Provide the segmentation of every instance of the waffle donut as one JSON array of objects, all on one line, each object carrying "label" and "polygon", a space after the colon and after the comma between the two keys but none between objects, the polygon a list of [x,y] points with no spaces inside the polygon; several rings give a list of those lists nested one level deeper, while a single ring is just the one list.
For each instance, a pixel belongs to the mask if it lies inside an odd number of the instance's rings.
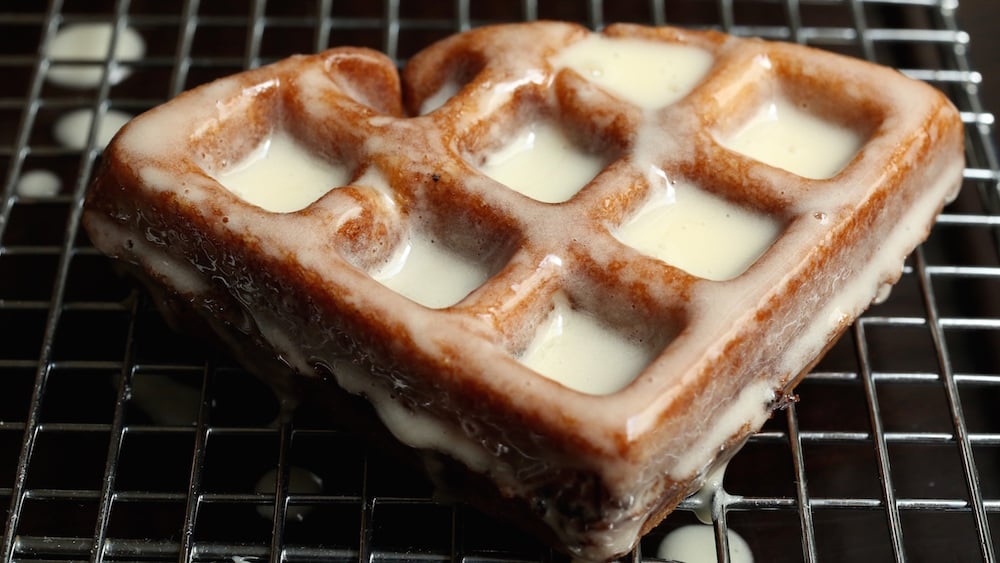
[{"label": "waffle donut", "polygon": [[887,68],[802,46],[678,29],[615,24],[596,34],[573,24],[536,22],[479,28],[444,39],[413,57],[400,75],[390,59],[367,49],[343,48],[288,59],[196,88],[132,120],[108,147],[84,207],[84,224],[94,245],[144,279],[169,317],[211,334],[268,380],[367,398],[383,426],[404,446],[441,456],[522,515],[519,520],[574,557],[602,561],[627,552],[791,396],[795,384],[854,319],[900,277],[903,259],[925,238],[943,204],[959,189],[963,168],[963,129],[958,113],[938,91]]}]

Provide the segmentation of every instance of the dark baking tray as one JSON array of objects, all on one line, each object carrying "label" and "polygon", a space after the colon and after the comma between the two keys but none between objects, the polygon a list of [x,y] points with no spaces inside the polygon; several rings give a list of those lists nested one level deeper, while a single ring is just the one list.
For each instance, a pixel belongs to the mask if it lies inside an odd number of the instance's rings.
[{"label": "dark baking tray", "polygon": [[[51,134],[57,119],[72,109],[139,113],[196,84],[289,55],[343,43],[382,49],[401,62],[432,40],[479,24],[538,18],[575,20],[596,28],[615,21],[673,24],[796,41],[894,66],[943,90],[961,110],[967,131],[967,166],[962,194],[941,216],[928,242],[912,256],[892,296],[857,322],[799,387],[800,402],[777,414],[731,463],[724,484],[729,498],[711,526],[719,538],[730,528],[746,539],[757,561],[994,561],[1000,539],[1000,334],[1000,187],[992,115],[984,111],[977,89],[982,77],[969,60],[988,59],[956,24],[957,3],[946,0],[675,0],[452,2],[315,0],[308,2],[193,0],[184,2],[57,0],[0,4],[0,289],[0,506],[6,508],[1,560],[114,561],[560,561],[564,559],[511,527],[455,501],[438,497],[430,483],[368,442],[364,434],[331,421],[331,413],[310,403],[291,408],[233,362],[193,338],[170,330],[135,283],[119,277],[79,229],[80,202],[101,152],[92,142],[81,149],[63,148]],[[126,81],[78,91],[46,82],[44,46],[63,25],[110,21],[139,30],[148,48]],[[654,560],[659,542],[674,529],[697,523],[690,501],[650,534],[630,559]],[[17,190],[24,175],[49,169],[62,183],[56,194],[31,196]]]}]

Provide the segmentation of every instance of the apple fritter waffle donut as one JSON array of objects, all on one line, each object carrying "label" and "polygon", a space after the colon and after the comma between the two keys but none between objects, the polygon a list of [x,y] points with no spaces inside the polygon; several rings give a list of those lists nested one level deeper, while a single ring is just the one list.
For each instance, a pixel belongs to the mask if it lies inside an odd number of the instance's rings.
[{"label": "apple fritter waffle donut", "polygon": [[480,28],[445,39],[413,57],[400,76],[391,60],[371,50],[346,47],[288,59],[199,87],[131,121],[107,149],[85,208],[84,223],[96,247],[128,265],[158,294],[164,311],[208,328],[258,372],[294,372],[312,383],[367,397],[392,435],[412,448],[443,453],[491,486],[495,495],[517,506],[551,541],[578,558],[606,559],[623,553],[688,495],[790,396],[794,385],[844,329],[900,276],[903,260],[926,235],[942,205],[958,190],[964,166],[960,117],[943,95],[890,69],[801,46],[678,29],[615,25],[598,34],[568,23],[538,22]]}]

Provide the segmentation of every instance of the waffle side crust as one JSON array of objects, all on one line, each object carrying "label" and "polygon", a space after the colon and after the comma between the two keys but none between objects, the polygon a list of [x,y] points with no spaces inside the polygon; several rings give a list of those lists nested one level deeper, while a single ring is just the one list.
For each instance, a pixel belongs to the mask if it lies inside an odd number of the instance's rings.
[{"label": "waffle side crust", "polygon": [[[132,120],[109,145],[85,204],[84,225],[94,245],[144,279],[165,311],[221,339],[249,367],[273,381],[306,381],[311,393],[338,388],[367,399],[393,436],[408,447],[444,454],[514,505],[558,547],[577,557],[602,561],[626,552],[764,423],[835,338],[900,276],[903,260],[927,235],[940,208],[960,188],[963,166],[963,129],[957,112],[940,92],[889,69],[801,46],[670,28],[611,25],[599,37],[695,49],[711,62],[692,85],[664,106],[644,107],[562,61],[567,49],[598,36],[573,24],[539,22],[481,28],[445,39],[415,56],[400,75],[389,58],[367,49],[343,48],[288,59],[196,88]],[[777,237],[742,273],[711,280],[623,244],[615,233],[677,180],[778,224]],[[580,391],[538,374],[521,360],[546,321],[558,307],[583,314],[649,356],[632,382],[608,394]],[[733,150],[726,143],[762,108],[779,98],[858,137],[860,146],[829,178],[807,178]],[[510,189],[482,172],[483,159],[523,128],[538,121],[553,123],[583,150],[603,160],[601,171],[564,202],[544,202]],[[223,173],[280,130],[322,159],[342,165],[349,179],[298,211],[270,212],[227,189]],[[487,271],[486,280],[452,305],[423,306],[375,279],[417,234]]]}]

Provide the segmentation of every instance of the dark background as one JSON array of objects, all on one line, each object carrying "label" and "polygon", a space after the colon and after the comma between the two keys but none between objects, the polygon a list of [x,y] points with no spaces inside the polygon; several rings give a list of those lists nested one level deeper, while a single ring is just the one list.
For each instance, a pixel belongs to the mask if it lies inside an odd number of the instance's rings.
[{"label": "dark background", "polygon": [[[961,0],[958,14],[960,27],[970,33],[970,55],[973,65],[983,76],[981,96],[985,109],[996,116],[1000,111],[1000,33],[997,29],[997,25],[1000,21],[1000,0]],[[994,132],[994,140],[998,136]]]}]

